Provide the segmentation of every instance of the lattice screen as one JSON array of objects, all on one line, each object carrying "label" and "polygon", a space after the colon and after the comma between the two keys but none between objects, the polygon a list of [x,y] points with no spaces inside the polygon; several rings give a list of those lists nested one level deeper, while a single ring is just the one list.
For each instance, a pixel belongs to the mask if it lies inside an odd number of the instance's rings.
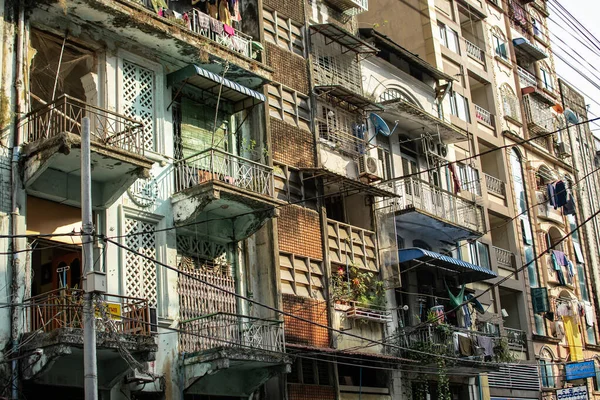
[{"label": "lattice screen", "polygon": [[[157,270],[156,266],[152,261],[131,252],[126,252],[125,259],[125,290],[127,296],[147,299],[151,307],[157,307]],[[156,248],[155,225],[151,223],[129,218],[125,218],[125,245],[130,248],[136,251],[154,259],[156,258]]]},{"label": "lattice screen", "polygon": [[123,86],[122,95],[124,104],[123,113],[127,116],[143,123],[144,127],[143,144],[145,149],[151,150],[155,150],[154,129],[154,72],[127,61],[123,61]]}]

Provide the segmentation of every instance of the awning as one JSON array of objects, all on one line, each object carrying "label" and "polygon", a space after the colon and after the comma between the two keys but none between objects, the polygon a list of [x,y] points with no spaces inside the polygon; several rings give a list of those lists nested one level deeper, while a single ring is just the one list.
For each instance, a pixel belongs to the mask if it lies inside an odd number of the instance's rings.
[{"label": "awning", "polygon": [[398,250],[399,263],[406,263],[415,264],[422,263],[422,265],[450,271],[458,274],[458,278],[461,283],[467,283],[485,280],[497,277],[496,273],[490,270],[461,260],[420,248],[408,248]]},{"label": "awning", "polygon": [[302,179],[322,178],[324,186],[334,186],[334,190],[337,192],[344,192],[349,196],[353,194],[362,194],[380,197],[397,197],[397,195],[392,187],[387,187],[383,185],[371,184],[365,183],[358,180],[352,179],[337,173],[328,170],[324,168],[302,168],[301,171],[306,174],[310,174]]},{"label": "awning", "polygon": [[513,44],[515,48],[516,52],[534,61],[538,61],[544,59],[548,57],[547,53],[542,49],[535,45],[525,38],[517,38],[513,40]]},{"label": "awning", "polygon": [[384,108],[365,97],[355,93],[348,89],[340,85],[320,85],[315,87],[315,92],[322,95],[328,96],[332,96],[339,100],[344,102],[351,106],[364,111],[380,111]]},{"label": "awning", "polygon": [[373,55],[377,53],[378,49],[349,32],[334,24],[330,23],[326,23],[324,24],[315,24],[310,26],[310,28],[313,32],[317,32],[322,34],[332,42],[335,42],[358,54],[369,54]]},{"label": "awning", "polygon": [[196,65],[191,64],[183,68],[167,75],[167,83],[170,88],[177,84],[188,84],[210,93],[215,96],[219,96],[219,91],[221,91],[221,98],[229,101],[235,104],[243,104],[243,109],[266,101],[266,97],[262,94],[221,76],[207,70]]}]

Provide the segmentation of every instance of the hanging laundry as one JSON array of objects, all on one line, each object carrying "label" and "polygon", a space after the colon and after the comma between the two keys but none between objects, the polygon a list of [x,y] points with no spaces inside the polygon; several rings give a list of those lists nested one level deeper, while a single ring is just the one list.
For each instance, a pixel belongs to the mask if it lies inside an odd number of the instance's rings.
[{"label": "hanging laundry", "polygon": [[235,32],[234,28],[229,25],[228,26],[225,22],[223,27],[225,34],[226,34],[231,37],[235,36]]},{"label": "hanging laundry", "polygon": [[222,35],[223,33],[223,23],[220,21],[216,19],[211,19],[210,21],[211,29],[214,33],[218,35]]},{"label": "hanging laundry", "polygon": [[[219,14],[218,10],[218,6],[216,0],[213,1],[209,0],[207,4],[207,12],[209,16],[215,19],[218,19]],[[212,24],[212,19],[211,21],[211,26]]]},{"label": "hanging laundry", "polygon": [[197,13],[196,16],[196,21],[195,21],[198,28],[198,29],[202,30],[206,30],[210,29],[210,26],[211,20],[209,16],[203,13]]},{"label": "hanging laundry", "polygon": [[567,202],[567,197],[568,193],[567,191],[566,184],[561,180],[559,180],[555,185],[555,195],[554,208],[556,209],[560,207],[563,207]]},{"label": "hanging laundry", "polygon": [[550,205],[555,206],[555,188],[553,183],[548,183],[547,186],[547,199]]},{"label": "hanging laundry", "polygon": [[558,261],[553,251],[551,254],[551,260],[553,268],[556,272],[558,280],[560,285],[565,286],[566,284],[565,276],[564,275],[561,266]]},{"label": "hanging laundry", "polygon": [[584,359],[583,354],[581,335],[580,336],[579,326],[576,321],[573,317],[563,317],[565,332],[570,353],[570,361],[579,361]]},{"label": "hanging laundry", "polygon": [[559,340],[560,339],[564,338],[565,334],[565,329],[563,321],[562,321],[559,320],[555,321],[555,328],[556,336]]},{"label": "hanging laundry", "polygon": [[219,20],[225,24],[230,26],[232,25],[231,20],[231,14],[228,7],[228,3],[227,0],[220,0],[219,3],[218,9],[219,15]]},{"label": "hanging laundry", "polygon": [[573,196],[569,193],[568,195],[568,199],[562,210],[563,211],[563,215],[574,215],[576,214],[576,210],[575,203]]},{"label": "hanging laundry", "polygon": [[569,277],[572,278],[574,277],[574,271],[573,264],[569,259],[568,262],[567,269]]},{"label": "hanging laundry", "polygon": [[457,194],[461,191],[460,182],[459,176],[458,176],[455,165],[454,163],[449,163],[448,167],[451,173],[454,189],[454,193]]},{"label": "hanging laundry", "polygon": [[569,260],[564,252],[557,250],[552,250],[552,252],[556,258],[557,262],[562,266],[568,266]]},{"label": "hanging laundry", "polygon": [[482,348],[485,356],[490,358],[493,357],[494,353],[493,348],[494,346],[492,337],[480,335],[476,336],[477,345]]},{"label": "hanging laundry", "polygon": [[232,13],[232,20],[238,22],[236,23],[241,23],[242,19],[239,6],[240,6],[240,1],[238,0],[233,0],[233,9],[231,15]]},{"label": "hanging laundry", "polygon": [[472,341],[466,334],[460,334],[458,335],[459,347],[459,351],[461,355],[466,356],[472,356],[473,354]]},{"label": "hanging laundry", "polygon": [[585,315],[586,325],[592,327],[595,325],[596,321],[596,317],[593,306],[592,306],[591,302],[587,301],[584,301]]},{"label": "hanging laundry", "polygon": [[156,13],[160,15],[160,13],[162,10],[162,8],[168,8],[168,6],[165,1],[166,0],[151,0],[151,3],[153,8]]}]

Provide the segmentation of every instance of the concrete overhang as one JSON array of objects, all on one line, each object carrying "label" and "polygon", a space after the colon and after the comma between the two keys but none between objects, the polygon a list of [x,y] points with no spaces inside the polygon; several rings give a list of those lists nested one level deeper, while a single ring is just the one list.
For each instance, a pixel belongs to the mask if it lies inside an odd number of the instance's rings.
[{"label": "concrete overhang", "polygon": [[219,180],[210,180],[176,193],[171,197],[175,226],[182,230],[188,229],[192,232],[201,232],[214,238],[219,241],[232,242],[243,240],[259,230],[268,220],[276,215],[276,206],[283,204],[270,196],[256,193]]},{"label": "concrete overhang", "polygon": [[467,226],[448,221],[443,218],[414,207],[410,206],[402,210],[396,211],[395,216],[396,226],[400,229],[417,232],[425,237],[442,242],[455,243],[462,240],[476,239],[482,236],[484,232]]},{"label": "concrete overhang", "polygon": [[217,396],[248,397],[268,380],[275,376],[291,372],[292,357],[284,353],[244,348],[231,348],[224,347],[186,356],[183,363],[184,375],[184,389],[186,394],[197,394]]},{"label": "concrete overhang", "polygon": [[[60,133],[45,139],[40,139],[22,146],[21,156],[22,178],[28,194],[74,206],[81,206],[80,166],[81,160],[81,138],[78,134],[66,133]],[[115,202],[138,178],[148,177],[153,162],[142,155],[130,152],[92,139],[91,148],[92,178],[92,204],[95,209],[105,209]]]},{"label": "concrete overhang", "polygon": [[[84,383],[84,376],[83,369],[73,367],[83,365],[83,330],[74,328],[61,328],[46,332],[34,332],[26,334],[23,338],[24,345],[21,350],[25,361],[21,362],[21,374],[24,380],[34,383],[58,386],[83,387]],[[97,332],[98,388],[109,390],[126,375],[132,372],[131,366],[124,360],[119,351],[120,346],[126,349],[136,361],[141,362],[153,361],[158,347],[153,336],[148,336],[125,334],[119,334],[117,339],[106,332]]]}]

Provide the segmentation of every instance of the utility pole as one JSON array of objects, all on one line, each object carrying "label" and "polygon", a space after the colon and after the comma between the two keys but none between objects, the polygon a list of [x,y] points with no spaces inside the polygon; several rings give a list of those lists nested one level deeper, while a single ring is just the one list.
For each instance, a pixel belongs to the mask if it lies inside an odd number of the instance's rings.
[{"label": "utility pole", "polygon": [[85,279],[84,290],[84,306],[83,310],[84,318],[84,382],[85,400],[98,400],[97,368],[96,339],[95,320],[93,300],[93,283],[89,281],[94,280],[93,261],[93,234],[94,228],[92,218],[91,168],[91,144],[90,121],[88,117],[83,117],[82,121],[81,144],[81,184],[82,212],[82,242],[84,275]]}]

